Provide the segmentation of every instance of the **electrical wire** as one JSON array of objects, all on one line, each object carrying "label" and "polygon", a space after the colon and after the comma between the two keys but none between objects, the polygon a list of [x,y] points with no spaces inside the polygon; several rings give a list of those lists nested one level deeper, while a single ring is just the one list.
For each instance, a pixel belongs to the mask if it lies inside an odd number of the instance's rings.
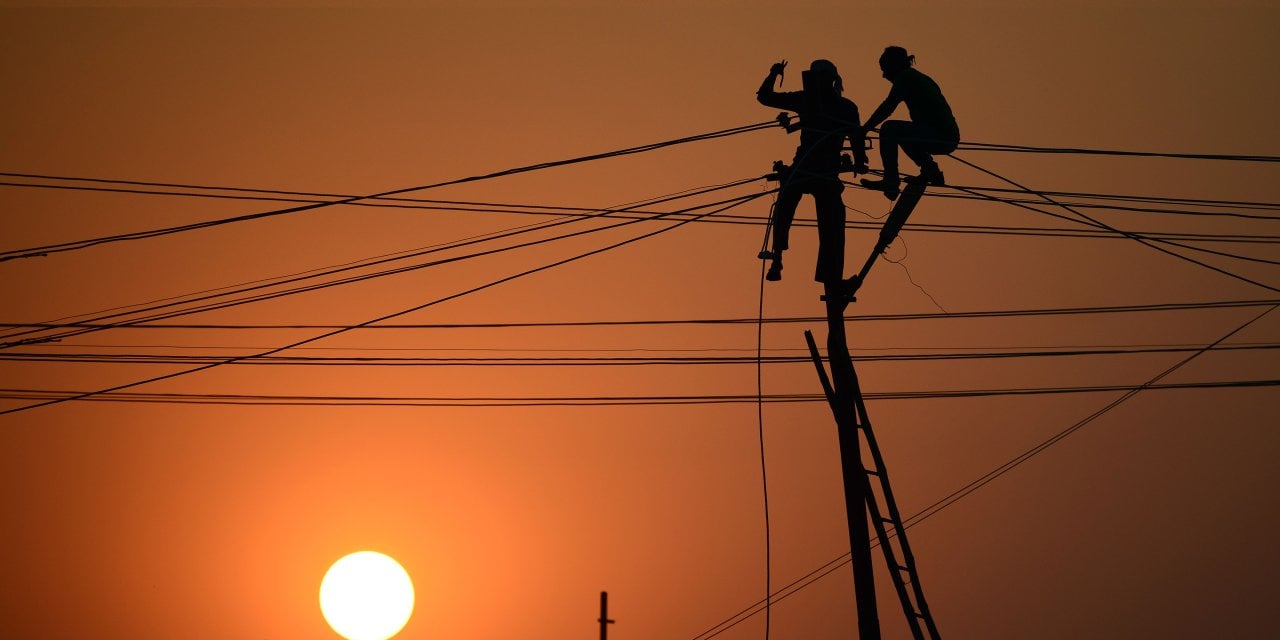
[{"label": "electrical wire", "polygon": [[[508,356],[468,357],[384,356],[269,356],[236,362],[231,365],[276,366],[401,366],[536,367],[645,366],[754,365],[811,364],[811,358],[802,354],[766,356],[758,348],[756,356],[555,356],[529,357]],[[1168,347],[1116,347],[1091,349],[908,353],[851,356],[856,362],[924,362],[958,360],[1002,360],[1100,356],[1119,356],[1196,352],[1201,345]],[[169,365],[215,362],[224,356],[175,354],[0,352],[0,362],[87,364]],[[1253,343],[1219,346],[1214,351],[1266,351],[1280,349],[1280,343]],[[250,347],[218,347],[222,349],[245,349]],[[209,349],[213,347],[179,347],[189,349]]]},{"label": "electrical wire", "polygon": [[[1231,218],[1253,221],[1280,222],[1280,215],[1253,214],[1230,211],[1202,211],[1187,209],[1175,209],[1160,207],[1140,207],[1110,203],[1072,202],[1068,203],[1074,207],[1136,213],[1151,213],[1168,215],[1208,217],[1216,219]],[[944,185],[958,190],[962,188],[966,192],[980,192],[976,194],[944,193],[933,191],[924,193],[926,197],[945,199],[972,200],[992,200],[985,193],[998,191],[990,188],[982,189],[970,186],[952,185]],[[1026,203],[1041,202],[1038,200],[1028,200],[1005,197],[999,201]]]},{"label": "electrical wire", "polygon": [[401,194],[478,181],[556,167],[645,152],[676,145],[725,137],[779,126],[775,120],[763,122],[606,152],[529,165],[423,185],[392,190],[364,196],[354,196],[340,200],[309,203],[287,208],[177,226],[99,237],[15,250],[0,252],[0,262],[21,258],[40,257],[50,254],[76,250],[116,242],[150,238],[217,226],[313,210],[338,204],[344,204],[372,198],[382,198]]},{"label": "electrical wire", "polygon": [[[129,309],[131,313],[144,311],[138,307],[173,301],[192,302],[184,299],[209,293],[229,295],[243,291],[272,286],[314,277],[415,257],[448,249],[476,244],[482,241],[507,238],[522,234],[551,228],[572,222],[572,218],[562,217],[561,219],[509,228],[500,231],[472,236],[453,241],[385,254],[346,263],[210,289],[73,316],[60,319],[83,319],[96,315],[103,319],[128,314],[101,315],[108,312]],[[731,182],[685,190],[632,203],[625,203],[612,208],[593,210],[588,217],[593,218],[612,215],[625,210],[633,210],[646,204],[657,204],[738,186],[755,181],[756,177]],[[0,339],[13,337],[20,334],[8,334]],[[640,219],[650,219],[653,215],[648,215]],[[166,305],[145,309],[152,310]],[[263,285],[245,289],[251,285]]]},{"label": "electrical wire", "polygon": [[[422,209],[438,211],[593,217],[599,208],[574,207],[400,198],[376,198],[374,202],[334,202],[346,206],[355,206]],[[907,224],[906,230],[937,233],[1002,235],[1040,237],[1102,238],[1112,239],[1125,237],[1103,231],[1030,227],[998,227],[987,225],[934,224],[928,225]],[[1166,233],[1155,231],[1132,232],[1151,239],[1178,240],[1202,242],[1251,243],[1280,243],[1280,236],[1206,233]],[[952,187],[969,195],[927,192],[926,197],[949,197],[998,202],[1025,203],[1030,201],[986,197],[978,191],[1026,193],[1022,191],[967,187]],[[699,221],[698,223],[748,225],[768,224],[766,220],[757,217],[739,216],[723,216]],[[878,229],[874,222],[846,221],[847,229]],[[816,223],[813,219],[797,218],[792,227],[815,227]],[[641,217],[653,212],[638,209],[633,213],[618,213],[613,217]],[[1185,213],[1193,215],[1236,215],[1216,213],[1158,210],[1163,213]],[[378,204],[388,200],[436,204]],[[164,195],[201,195],[155,192]],[[1075,206],[1098,207],[1102,206],[1071,203]],[[1104,196],[1118,198],[1123,197],[1140,198],[1139,196]],[[1133,209],[1122,207],[1105,207],[1122,210]],[[855,183],[844,182],[857,188],[863,188]],[[1244,204],[1266,205],[1271,203],[1239,203]],[[1046,192],[1050,195],[1063,192]],[[216,187],[227,190],[232,187]],[[1087,194],[1072,194],[1083,197]]]},{"label": "electrical wire", "polygon": [[917,523],[928,518],[1015,468],[1109,412],[1141,391],[1147,389],[1162,388],[1166,386],[1158,383],[1202,355],[1212,350],[1233,336],[1280,307],[1276,305],[1266,309],[1216,340],[1162,371],[1144,383],[1128,390],[1125,394],[1086,417],[1006,462],[995,469],[958,490],[939,500],[907,519],[907,523]]},{"label": "electrical wire", "polygon": [[[542,353],[546,354],[585,353],[631,353],[662,354],[654,357],[664,357],[670,354],[694,353],[717,354],[745,353],[753,360],[756,348],[724,347],[718,348],[656,347],[564,348],[486,347],[297,347],[297,351],[359,352],[484,353]],[[857,347],[850,350],[860,352],[952,350],[961,353],[973,353],[985,351],[1000,353],[1015,353],[1019,351],[1038,353],[1051,349],[1091,349],[1200,348],[1201,344],[1173,343],[1137,343],[1111,344],[1036,345],[1026,346],[908,346]],[[194,351],[218,350],[267,349],[262,347],[203,344],[136,344],[80,343],[72,344],[48,343],[31,347],[39,349],[170,349]],[[804,349],[784,348],[764,348],[766,352],[797,356],[804,353]],[[1236,342],[1230,346],[1263,347],[1280,343],[1268,342]],[[16,351],[9,354],[31,354],[60,353],[42,351]]]},{"label": "electrical wire", "polygon": [[[0,176],[14,176],[23,178],[100,184],[143,185],[188,189],[184,191],[145,189],[129,186],[95,186],[2,181],[0,187],[49,189],[179,197],[338,204],[353,206],[452,211],[467,211],[545,215],[562,212],[567,213],[598,210],[598,208],[399,197],[374,197],[346,202],[338,202],[359,197],[348,194],[320,193],[203,185],[150,182],[83,177],[11,173],[0,173]],[[1198,199],[1178,197],[1041,190],[1052,197],[1153,204],[1170,204],[1215,209],[1240,209],[1270,211],[1280,211],[1280,203],[1272,202]],[[1072,202],[1071,206],[1133,212],[1179,215],[1241,218],[1247,220],[1280,221],[1280,215],[1248,214],[1231,211],[1203,211],[1199,210],[1141,207],[1127,205]],[[1027,195],[1024,190],[958,185],[969,191],[1017,195]],[[926,197],[980,200],[986,199],[981,196],[929,191]],[[880,218],[845,205],[874,220]],[[280,197],[257,194],[280,194],[294,197]],[[230,191],[234,193],[207,193],[207,191]],[[855,183],[845,182],[851,186],[860,187]],[[1018,200],[1027,204],[1033,201]]]},{"label": "electrical wire", "polygon": [[1182,153],[1116,150],[1108,149],[1014,145],[968,141],[962,141],[958,147],[963,150],[974,151],[988,151],[1026,153],[1115,156],[1128,157],[1185,159],[1270,163],[1280,162],[1280,156],[1234,154]]},{"label": "electrical wire", "polygon": [[[1193,258],[1159,246],[1155,242],[1169,242],[1146,237],[1136,233],[1117,229],[1099,221],[1066,205],[1057,202],[1048,196],[1044,195],[1014,181],[959,157],[954,155],[949,156],[962,163],[1026,191],[1039,195],[1049,203],[1063,208],[1082,218],[1086,222],[1074,221],[1083,224],[1089,224],[1127,237],[1158,251],[1238,280],[1275,292],[1280,292],[1280,289]],[[1040,213],[1062,217],[1041,210]],[[1185,245],[1177,245],[1186,248],[1196,249]]]},{"label": "electrical wire", "polygon": [[[846,322],[921,320],[973,318],[1004,318],[1065,315],[1085,315],[1223,309],[1265,306],[1280,303],[1280,299],[1246,299],[1235,300],[1125,305],[1041,308],[1027,309],[959,311],[939,313],[903,313],[850,315],[845,317]],[[366,330],[381,329],[483,329],[635,326],[756,324],[758,318],[732,317],[728,318],[703,318],[529,322],[483,323],[441,323],[383,324],[361,328]],[[348,325],[328,324],[308,324],[166,323],[118,325],[88,322],[35,323],[0,322],[0,328],[108,328],[158,330],[283,330],[340,328]],[[782,316],[763,318],[765,324],[799,324],[825,322],[822,316]]]},{"label": "electrical wire", "polygon": [[915,281],[910,271],[905,262],[909,254],[908,246],[905,238],[900,233],[895,239],[895,243],[900,242],[904,250],[903,257],[897,260],[893,260],[888,258],[887,254],[882,253],[880,257],[887,262],[899,266],[904,272],[909,282],[928,298],[939,311],[947,316],[947,311],[928,290]]},{"label": "electrical wire", "polygon": [[[977,198],[1011,205],[1063,220],[1086,225],[1093,228],[1117,232],[1118,236],[1138,240],[1146,245],[1147,240],[1198,252],[1240,260],[1275,265],[1280,265],[1280,261],[1248,256],[1185,244],[1163,236],[1146,232],[1123,232],[1089,218],[1089,222],[1083,222],[1033,206],[1028,205],[1026,200],[1015,200],[1004,198],[997,198],[980,193],[967,187],[950,187],[957,190],[972,194]],[[1079,205],[1074,202],[1070,205],[1050,200],[1056,205],[1083,216],[1073,209]],[[1212,269],[1216,268],[1198,261],[1194,261],[1197,265],[1206,266]],[[1180,255],[1169,251],[1163,251],[1175,256]]]},{"label": "electrical wire", "polygon": [[[90,401],[161,404],[228,404],[284,406],[498,407],[547,406],[636,406],[726,404],[750,404],[760,400],[757,394],[595,395],[591,396],[389,396],[180,393],[156,393],[30,389],[0,389],[0,399],[43,400],[48,404],[70,401]],[[1105,385],[1050,387],[1032,387],[863,393],[864,399],[880,401],[1035,396],[1126,391],[1131,393],[1143,390],[1242,389],[1280,386],[1280,379],[1248,379],[1138,385]],[[802,393],[764,394],[763,401],[769,403],[810,403],[827,402],[824,394]],[[11,413],[42,405],[29,405],[0,412]]]},{"label": "electrical wire", "polygon": [[[477,243],[481,241],[508,238],[525,233],[547,229],[566,223],[570,219],[561,219],[509,228],[495,232],[475,235],[448,242],[370,257],[360,260],[268,278],[261,279],[128,305],[57,319],[53,323],[71,319],[104,319],[129,315],[125,313],[103,316],[108,312],[126,310],[135,313],[143,311],[140,307],[168,302],[185,303],[195,301],[186,299],[205,294],[233,295],[237,287],[246,287],[253,285],[273,286],[302,279],[302,276],[315,277],[328,274],[327,270],[355,269]],[[611,216],[622,211],[635,211],[638,207],[648,204],[657,204],[738,186],[755,181],[755,177],[741,180],[684,190],[635,202],[625,203],[604,209],[594,209],[588,217]],[[0,336],[4,339],[28,334],[33,332],[21,332]],[[147,311],[162,308],[167,305],[146,309]],[[648,212],[655,215],[663,212]]]},{"label": "electrical wire", "polygon": [[[341,334],[354,329],[391,319],[530,275],[608,251],[679,228],[691,222],[684,220],[675,222],[668,227],[645,233],[589,251],[500,278],[487,283],[347,327],[336,329],[263,352],[231,357],[221,361],[93,391],[85,392],[0,411],[1,416],[54,405],[73,400],[79,400],[191,374],[249,358],[269,356],[291,348],[301,346]],[[762,192],[699,215],[707,216],[738,206],[769,193]]]},{"label": "electrical wire", "polygon": [[[1126,389],[1126,393],[1097,411],[1038,444],[904,520],[904,529],[912,528],[1046,450],[1115,408],[1141,391],[1168,388],[1174,385],[1163,385],[1158,382],[1204,353],[1211,350],[1273,311],[1280,306],[1275,304],[1231,331],[1143,383]],[[851,554],[847,552],[784,586],[771,596],[777,596],[775,602],[780,601],[808,586],[851,561]],[[693,638],[693,640],[708,640],[758,614],[760,600]],[[884,542],[877,539],[872,542],[873,547]]]},{"label": "electrical wire", "polygon": [[[340,201],[358,197],[346,194],[322,194],[236,187],[179,184],[95,178],[28,174],[0,173],[0,176],[20,176],[53,180],[150,185],[209,190],[226,190],[251,193],[309,194],[312,198],[290,198],[255,195],[162,191],[123,187],[106,187],[15,182],[0,182],[0,187],[35,188],[186,197],[335,204],[350,206],[440,211],[545,215],[576,215],[600,210],[597,208],[396,197],[371,197],[363,200]],[[1272,211],[1280,210],[1280,203],[1265,202],[1209,200],[1200,199],[1055,191],[1045,190],[1045,194],[1053,196],[1131,202],[1187,205],[1212,208],[1239,208]],[[1250,214],[1236,212],[1208,211],[1130,206],[1126,205],[1071,202],[1074,207],[1112,210],[1117,211],[1269,221],[1280,221],[1280,215]],[[983,201],[995,200],[1028,204],[1040,201],[990,198],[986,193],[1026,194],[1023,190],[948,185],[962,193],[926,192],[926,197]],[[868,213],[846,205],[846,207],[874,220],[881,219]],[[863,188],[855,183],[845,181],[846,185]],[[729,219],[705,222],[730,223]],[[318,200],[313,197],[331,198],[335,200]]]},{"label": "electrical wire", "polygon": [[[241,194],[259,194],[344,200],[361,197],[354,194],[288,190],[185,183],[177,183],[110,178],[7,172],[0,172],[0,177],[65,182],[84,182],[108,185],[124,185],[187,190],[182,192],[106,187],[99,190],[123,193],[197,197],[222,197],[216,194],[194,193],[190,191],[223,191]],[[1136,202],[1269,210],[1280,210],[1280,202],[1266,202],[1141,195],[1046,190],[1040,191],[1050,196],[1132,201]],[[466,204],[488,204],[494,206],[522,206],[542,208],[536,205],[516,205],[415,198],[400,196],[370,196],[364,200],[383,202]],[[20,182],[5,182],[4,186],[63,189],[75,186]],[[970,186],[974,190],[1014,194],[1024,194],[1025,190]]]},{"label": "electrical wire", "polygon": [[[664,213],[644,219],[629,219],[613,224],[451,257],[386,269],[381,271],[345,277],[341,279],[303,285],[281,291],[266,292],[219,302],[209,302],[197,307],[166,311],[176,306],[217,299],[325,276],[348,272],[357,269],[430,254],[480,243],[494,238],[454,242],[445,247],[432,247],[405,255],[362,262],[357,266],[342,266],[307,272],[302,275],[255,284],[196,297],[186,297],[177,303],[163,303],[152,306],[103,315],[93,319],[98,321],[152,311],[160,311],[149,316],[130,319],[97,327],[83,327],[54,335],[12,340],[41,331],[36,329],[14,332],[1,337],[11,340],[0,344],[0,348],[4,348],[65,338],[106,329],[221,309],[393,275],[538,245],[662,218]],[[731,203],[744,203],[762,194],[750,194],[680,209],[681,214]],[[531,229],[523,228],[498,236],[505,238],[525,233]],[[534,230],[541,230],[574,221],[570,219],[545,225]],[[602,211],[599,216],[607,216],[609,211]]]}]

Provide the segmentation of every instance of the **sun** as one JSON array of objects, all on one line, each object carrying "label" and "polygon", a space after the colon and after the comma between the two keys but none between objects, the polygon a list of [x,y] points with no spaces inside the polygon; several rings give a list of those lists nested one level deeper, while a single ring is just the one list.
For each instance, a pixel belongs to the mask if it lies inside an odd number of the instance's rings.
[{"label": "sun", "polygon": [[414,590],[409,575],[402,566],[389,556],[373,551],[359,551],[340,558],[329,568],[321,582],[319,593],[320,608],[325,619],[338,634],[349,640],[385,640],[397,634],[409,620],[414,606]]}]

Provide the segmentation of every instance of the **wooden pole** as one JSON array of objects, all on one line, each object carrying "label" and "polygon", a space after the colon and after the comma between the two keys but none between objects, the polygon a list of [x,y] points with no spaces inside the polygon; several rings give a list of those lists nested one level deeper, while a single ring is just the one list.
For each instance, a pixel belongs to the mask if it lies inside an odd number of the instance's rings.
[{"label": "wooden pole", "polygon": [[831,408],[836,420],[842,470],[858,622],[858,639],[863,640],[879,640],[881,636],[876,601],[867,509],[868,489],[857,427],[859,419],[856,406],[857,381],[847,344],[843,313],[848,301],[837,284],[827,286],[826,304],[828,327],[827,351],[831,370]]}]

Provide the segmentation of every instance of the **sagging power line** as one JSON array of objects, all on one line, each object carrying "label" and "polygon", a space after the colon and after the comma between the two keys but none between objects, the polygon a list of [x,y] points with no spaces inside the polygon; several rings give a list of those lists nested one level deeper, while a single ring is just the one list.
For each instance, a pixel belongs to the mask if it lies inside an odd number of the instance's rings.
[{"label": "sagging power line", "polygon": [[[437,204],[397,205],[381,205],[366,201],[344,202],[321,202],[354,206],[417,208],[437,211],[594,217],[601,208],[463,201],[388,198],[394,200]],[[906,226],[906,230],[937,233],[983,234],[1044,237],[1121,238],[1125,235],[1105,231],[1055,228],[948,224],[912,224]],[[1131,231],[1146,238],[1175,241],[1246,243],[1280,243],[1280,236],[1261,234],[1215,233],[1173,233],[1154,230]],[[1044,191],[1049,195],[1122,199],[1128,201],[1171,201],[1194,203],[1198,206],[1237,206],[1272,209],[1277,203],[1195,200],[1146,196],[1130,196]],[[925,197],[958,198],[968,200],[1027,204],[1033,201],[990,197],[984,193],[1028,193],[1024,191],[983,187],[949,186],[961,193],[927,193]],[[1255,216],[1247,214],[1168,209],[1159,209],[1072,202],[1071,207],[1102,208],[1120,211],[1140,211],[1184,215],[1200,215],[1236,217],[1269,220],[1280,220],[1277,216]],[[766,223],[762,218],[750,216],[721,216],[713,219],[698,220],[699,223],[756,225]],[[614,216],[642,218],[657,212],[641,209],[614,212]],[[846,229],[879,228],[876,224],[846,220]],[[793,226],[815,227],[812,218],[797,218]],[[147,192],[163,195],[200,196],[206,194]],[[18,186],[50,186],[8,183],[0,183]],[[852,183],[845,184],[861,188]]]},{"label": "sagging power line", "polygon": [[[868,314],[846,316],[844,322],[919,320],[950,320],[970,318],[998,318],[1125,313],[1223,309],[1264,306],[1280,303],[1277,299],[1236,300],[1128,305],[1035,308],[917,313]],[[479,323],[388,323],[362,328],[366,330],[405,329],[479,329],[691,325],[753,325],[760,321],[766,324],[815,323],[826,320],[819,316],[758,317],[665,319]],[[74,328],[107,328],[161,330],[189,329],[198,330],[278,330],[339,328],[347,325],[294,323],[254,324],[232,323],[155,323],[119,325],[112,323],[78,322],[25,323],[13,322],[0,322],[0,327],[51,329]]]},{"label": "sagging power line", "polygon": [[778,123],[771,121],[752,124],[606,152],[553,161],[545,162],[439,182],[330,201],[310,203],[287,208],[159,229],[92,238],[23,249],[0,252],[0,262],[8,260],[43,256],[49,254],[76,250],[116,242],[156,237],[217,226],[301,212],[373,198],[381,198],[407,193],[485,180],[545,169],[627,155],[631,155],[688,143],[725,137],[776,127]]},{"label": "sagging power line", "polygon": [[[1171,244],[1170,241],[1144,237],[1137,233],[1117,229],[1043,194],[1038,194],[1050,204],[1066,209],[1080,218],[1077,222],[1123,235],[1153,249],[1179,259],[1243,282],[1274,292],[1280,292],[1280,288],[1275,287],[1239,274],[1173,251],[1157,245],[1156,242]],[[1008,178],[953,155],[953,159],[1026,191],[1033,193],[1037,192]],[[1049,215],[1056,215],[1045,211],[1023,205],[1015,205]],[[1178,244],[1181,248],[1199,249]],[[1240,257],[1235,255],[1226,254],[1230,257]],[[1222,252],[1213,252],[1222,256]]]},{"label": "sagging power line", "polygon": [[[0,181],[0,187],[43,189],[194,198],[334,204],[344,206],[442,211],[546,215],[596,211],[602,207],[583,207],[518,203],[397,197],[373,197],[347,202],[354,195],[189,184],[191,185],[84,177],[2,173],[0,175],[66,182],[87,182],[97,185],[125,185],[121,186],[92,186],[80,184],[57,184],[45,182],[20,182]],[[1280,211],[1280,203],[1089,192],[1042,190],[1046,194],[1058,198],[1069,198],[1104,202],[1072,202],[1072,206],[1123,211],[1195,216],[1232,217],[1251,220],[1280,221],[1280,215],[1258,214],[1243,214],[1231,211],[1136,207],[1129,204],[1108,204],[1104,201],[1184,206],[1211,209],[1236,209],[1266,211]],[[963,187],[967,190],[1010,195],[1029,195],[1025,190],[952,184],[944,186]],[[947,193],[928,193],[925,197],[973,200],[985,200],[979,196]],[[128,185],[151,185],[188,189],[183,191],[146,189]],[[279,196],[253,194],[284,194]],[[848,184],[858,188],[862,185]]]},{"label": "sagging power line", "polygon": [[[808,355],[780,356],[762,356],[598,356],[523,357],[503,356],[479,357],[370,356],[267,356],[236,362],[231,365],[314,366],[428,366],[523,367],[658,366],[792,364],[810,364]],[[992,360],[1165,354],[1198,351],[1200,346],[1176,347],[1122,347],[1087,349],[878,354],[851,356],[854,362],[915,362],[961,360]],[[117,353],[54,353],[0,352],[0,362],[88,364],[139,364],[162,365],[218,362],[226,357],[217,355]],[[1280,349],[1280,343],[1217,346],[1214,351],[1263,351]]]},{"label": "sagging power line", "polygon": [[[47,403],[70,401],[113,402],[164,404],[243,404],[285,406],[317,405],[322,406],[483,407],[551,406],[644,406],[710,404],[754,404],[761,398],[758,394],[597,395],[585,396],[394,396],[177,393],[105,392],[37,389],[0,389],[0,399],[21,400],[41,400]],[[925,391],[864,392],[865,399],[877,401],[982,398],[1005,396],[1034,396],[1148,390],[1240,389],[1280,386],[1280,379],[1264,378],[1243,380],[1220,380],[1146,385],[1108,385],[1045,387],[1021,387]],[[763,395],[764,403],[813,403],[826,401],[825,395],[809,393],[775,394]]]},{"label": "sagging power line", "polygon": [[[390,268],[379,271],[301,285],[286,290],[264,291],[282,285],[306,281],[396,261],[419,257],[443,251],[547,229],[579,220],[570,219],[553,222],[534,228],[523,228],[496,236],[451,243],[405,254],[316,271],[305,272],[301,275],[252,283],[239,288],[215,290],[211,293],[194,297],[181,297],[174,301],[97,316],[89,322],[96,322],[151,312],[151,315],[121,320],[108,326],[77,328],[55,335],[31,336],[40,329],[31,329],[9,333],[0,337],[9,341],[0,344],[1,348],[61,339],[125,325],[160,320],[231,307],[419,270],[605,231],[664,217],[664,213],[642,219],[630,219],[608,225],[466,254]],[[729,205],[736,206],[763,196],[770,192],[760,192],[680,209],[681,214]],[[218,299],[261,291],[244,297],[219,300]],[[611,211],[601,211],[597,216],[606,217]],[[204,303],[199,306],[179,308],[194,303]],[[686,218],[681,224],[694,221]]]},{"label": "sagging power line", "polygon": [[[0,411],[0,415],[7,415],[128,389],[143,385],[184,376],[240,361],[248,358],[268,356],[296,347],[309,344],[359,328],[405,315],[445,302],[491,288],[498,285],[580,260],[668,232],[688,224],[691,220],[682,220],[673,223],[667,227],[635,236],[606,246],[515,273],[501,278],[420,304],[343,328],[332,330],[259,353],[229,357],[224,360],[187,369],[75,395],[51,399],[15,408]],[[699,215],[708,216],[738,206],[769,193],[763,192],[730,203]],[[629,221],[610,226],[614,228],[635,222]]]}]

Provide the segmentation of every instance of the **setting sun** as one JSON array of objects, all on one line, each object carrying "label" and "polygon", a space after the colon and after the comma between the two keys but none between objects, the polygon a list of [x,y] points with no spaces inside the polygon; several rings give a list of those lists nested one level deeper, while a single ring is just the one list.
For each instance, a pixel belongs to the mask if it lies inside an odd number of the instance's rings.
[{"label": "setting sun", "polygon": [[322,579],[319,596],[321,610],[327,622],[338,634],[349,640],[385,640],[397,634],[409,620],[414,604],[414,590],[409,575],[401,565],[387,555],[372,551],[360,551],[345,556],[334,563]]}]

